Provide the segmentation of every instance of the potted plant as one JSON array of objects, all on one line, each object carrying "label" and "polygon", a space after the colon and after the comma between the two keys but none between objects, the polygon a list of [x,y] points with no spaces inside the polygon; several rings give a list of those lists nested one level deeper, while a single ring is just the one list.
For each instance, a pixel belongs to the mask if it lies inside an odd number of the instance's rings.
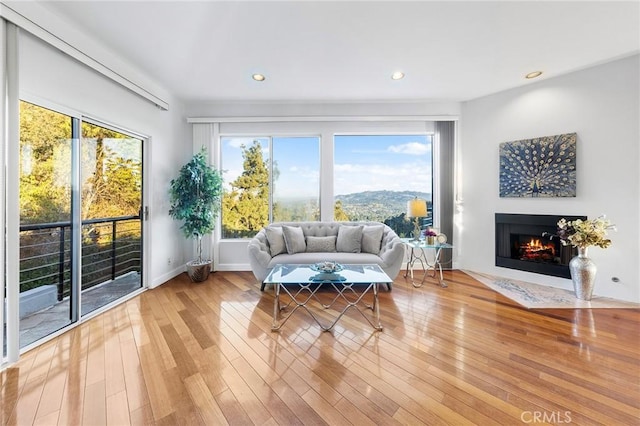
[{"label": "potted plant", "polygon": [[197,242],[197,259],[187,263],[187,271],[192,282],[200,282],[206,280],[211,270],[211,259],[202,259],[202,237],[212,232],[215,227],[215,223],[220,210],[220,205],[223,188],[223,180],[220,172],[207,164],[206,150],[203,146],[201,151],[193,156],[191,160],[181,168],[177,178],[171,180],[169,193],[171,206],[168,214],[174,219],[183,221],[181,229],[187,238],[195,238]]},{"label": "potted plant", "polygon": [[435,239],[437,235],[437,234],[433,229],[429,227],[425,232],[425,237],[427,245],[434,245],[435,243]]}]

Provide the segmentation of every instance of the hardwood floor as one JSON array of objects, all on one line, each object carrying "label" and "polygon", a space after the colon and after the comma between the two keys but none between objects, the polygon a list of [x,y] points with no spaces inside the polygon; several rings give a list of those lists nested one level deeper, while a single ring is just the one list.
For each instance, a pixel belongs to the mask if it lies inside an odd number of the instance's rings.
[{"label": "hardwood floor", "polygon": [[1,424],[84,425],[114,424],[201,425],[289,424],[412,424],[579,424],[636,425],[640,416],[640,310],[605,309],[526,310],[459,271],[445,272],[448,289],[439,288],[433,280],[417,289],[399,274],[392,292],[380,291],[382,332],[377,332],[353,309],[329,332],[324,332],[300,309],[277,333],[270,331],[273,308],[273,288],[262,293],[250,272],[215,272],[206,283],[192,284],[184,274],[93,319],[26,354],[17,363],[1,372]]}]

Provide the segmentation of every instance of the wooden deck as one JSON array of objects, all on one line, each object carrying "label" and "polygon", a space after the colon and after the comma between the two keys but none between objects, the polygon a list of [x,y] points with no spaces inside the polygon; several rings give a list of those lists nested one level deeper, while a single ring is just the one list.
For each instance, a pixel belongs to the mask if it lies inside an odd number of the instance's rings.
[{"label": "wooden deck", "polygon": [[342,319],[331,332],[324,332],[301,310],[277,334],[270,331],[273,308],[273,288],[262,293],[250,272],[215,272],[206,283],[192,284],[184,274],[76,327],[65,334],[25,354],[19,362],[0,373],[0,418],[3,424],[88,425],[111,424],[205,425],[292,424],[385,424],[577,424],[636,425],[640,416],[640,309],[526,310],[459,271],[444,273],[450,288],[442,289],[433,280],[417,290],[399,274],[391,291],[379,293],[383,332],[376,332],[355,310]]}]

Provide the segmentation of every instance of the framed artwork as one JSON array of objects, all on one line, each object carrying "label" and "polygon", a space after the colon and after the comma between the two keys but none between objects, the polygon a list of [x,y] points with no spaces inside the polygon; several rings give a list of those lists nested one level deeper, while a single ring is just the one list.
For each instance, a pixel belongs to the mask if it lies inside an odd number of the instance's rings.
[{"label": "framed artwork", "polygon": [[576,197],[576,133],[563,134],[501,143],[499,148],[500,178],[500,197]]}]

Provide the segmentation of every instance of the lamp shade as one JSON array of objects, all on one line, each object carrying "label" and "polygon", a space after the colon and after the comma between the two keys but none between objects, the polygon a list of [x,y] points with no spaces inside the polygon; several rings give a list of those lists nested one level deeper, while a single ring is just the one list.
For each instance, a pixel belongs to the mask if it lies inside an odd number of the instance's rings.
[{"label": "lamp shade", "polygon": [[427,202],[423,199],[418,199],[417,197],[412,200],[408,201],[407,206],[407,217],[427,217]]}]

